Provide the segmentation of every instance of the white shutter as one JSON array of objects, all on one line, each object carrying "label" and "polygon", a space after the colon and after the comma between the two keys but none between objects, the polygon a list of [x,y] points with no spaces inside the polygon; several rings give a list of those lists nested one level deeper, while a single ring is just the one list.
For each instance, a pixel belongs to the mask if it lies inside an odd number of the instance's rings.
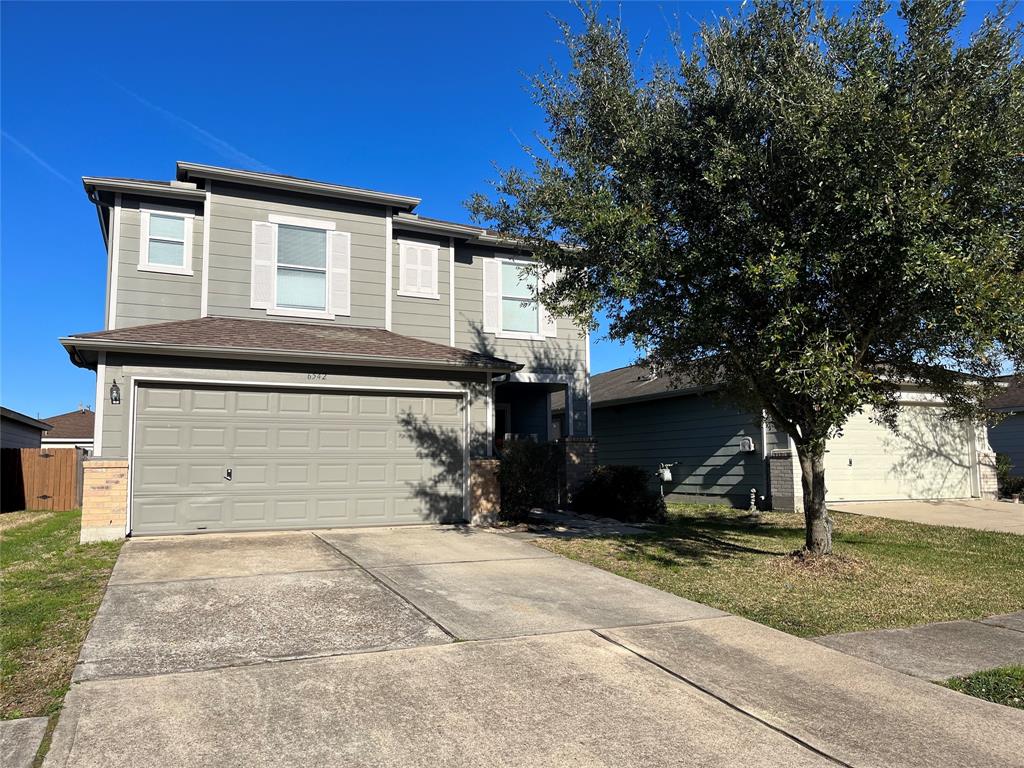
[{"label": "white shutter", "polygon": [[330,310],[333,314],[347,316],[351,315],[351,282],[350,249],[351,237],[349,233],[343,232],[332,232],[328,234],[329,240],[330,293],[331,293]]},{"label": "white shutter", "polygon": [[139,243],[140,265],[144,266],[148,265],[149,237],[149,226],[150,224],[148,211],[140,211],[140,239]]},{"label": "white shutter", "polygon": [[251,289],[251,307],[259,309],[271,309],[273,304],[275,273],[274,234],[275,226],[269,223],[253,221],[252,226]]},{"label": "white shutter", "polygon": [[[556,320],[553,314],[549,313],[542,303],[540,306],[540,322],[542,334],[546,337],[557,337],[557,327]],[[540,289],[543,290],[555,282],[556,278],[555,274],[543,274],[540,279]]]},{"label": "white shutter", "polygon": [[414,293],[421,291],[419,249],[413,245],[402,243],[400,250],[400,270],[399,291]]},{"label": "white shutter", "polygon": [[435,247],[429,248],[425,247],[420,250],[421,284],[421,289],[428,292],[434,296],[438,296],[438,249]]},{"label": "white shutter", "polygon": [[501,264],[498,259],[488,258],[483,260],[483,331],[490,333],[498,333],[500,329],[501,289]]}]

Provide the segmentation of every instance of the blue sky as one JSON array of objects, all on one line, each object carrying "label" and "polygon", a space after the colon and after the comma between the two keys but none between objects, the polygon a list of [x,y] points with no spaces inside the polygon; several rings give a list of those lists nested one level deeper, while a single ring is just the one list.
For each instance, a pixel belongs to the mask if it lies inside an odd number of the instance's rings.
[{"label": "blue sky", "polygon": [[[103,329],[105,255],[96,216],[80,185],[83,174],[171,179],[176,159],[262,169],[423,197],[421,214],[466,221],[463,201],[494,177],[494,167],[525,163],[522,147],[544,124],[528,95],[525,76],[564,56],[552,17],[577,18],[569,4],[529,3],[244,3],[2,4],[2,95],[0,277],[0,401],[7,407],[44,418],[94,401],[94,373],[74,368],[56,339],[65,334]],[[678,23],[687,41],[700,19],[724,12],[736,3],[626,3],[620,11],[636,42],[647,36],[647,54],[657,58],[667,55],[666,31]],[[594,371],[632,363],[634,351],[596,335],[591,353]],[[981,2],[970,5],[975,18],[993,5]]]}]

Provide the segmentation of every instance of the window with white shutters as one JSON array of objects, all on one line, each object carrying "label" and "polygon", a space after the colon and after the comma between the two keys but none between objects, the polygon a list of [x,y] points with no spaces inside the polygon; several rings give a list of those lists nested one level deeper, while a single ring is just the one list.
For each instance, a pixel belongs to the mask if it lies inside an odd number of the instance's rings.
[{"label": "window with white shutters", "polygon": [[398,295],[421,298],[438,299],[438,246],[404,241],[400,241],[399,272],[399,284]]}]

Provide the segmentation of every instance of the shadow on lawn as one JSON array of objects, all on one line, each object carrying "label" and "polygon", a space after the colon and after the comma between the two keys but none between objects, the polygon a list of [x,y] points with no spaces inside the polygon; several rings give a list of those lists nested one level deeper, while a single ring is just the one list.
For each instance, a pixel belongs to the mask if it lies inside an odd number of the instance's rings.
[{"label": "shadow on lawn", "polygon": [[769,557],[780,557],[788,554],[793,547],[781,546],[777,549],[769,549],[758,545],[758,539],[768,545],[802,537],[802,528],[770,523],[749,515],[725,515],[714,512],[703,514],[671,517],[666,524],[645,535],[616,538],[619,552],[625,557],[640,559],[654,564],[670,566],[685,562],[696,563],[710,562],[745,555],[761,555]]}]

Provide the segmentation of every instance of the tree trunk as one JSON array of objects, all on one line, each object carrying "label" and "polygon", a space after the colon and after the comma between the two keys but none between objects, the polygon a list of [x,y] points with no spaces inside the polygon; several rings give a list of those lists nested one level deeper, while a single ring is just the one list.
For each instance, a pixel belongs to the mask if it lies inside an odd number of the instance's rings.
[{"label": "tree trunk", "polygon": [[805,550],[813,555],[823,555],[832,553],[832,520],[828,512],[825,500],[824,446],[817,448],[810,446],[798,446],[798,455],[801,468],[801,481],[803,493],[803,502],[805,521]]}]

